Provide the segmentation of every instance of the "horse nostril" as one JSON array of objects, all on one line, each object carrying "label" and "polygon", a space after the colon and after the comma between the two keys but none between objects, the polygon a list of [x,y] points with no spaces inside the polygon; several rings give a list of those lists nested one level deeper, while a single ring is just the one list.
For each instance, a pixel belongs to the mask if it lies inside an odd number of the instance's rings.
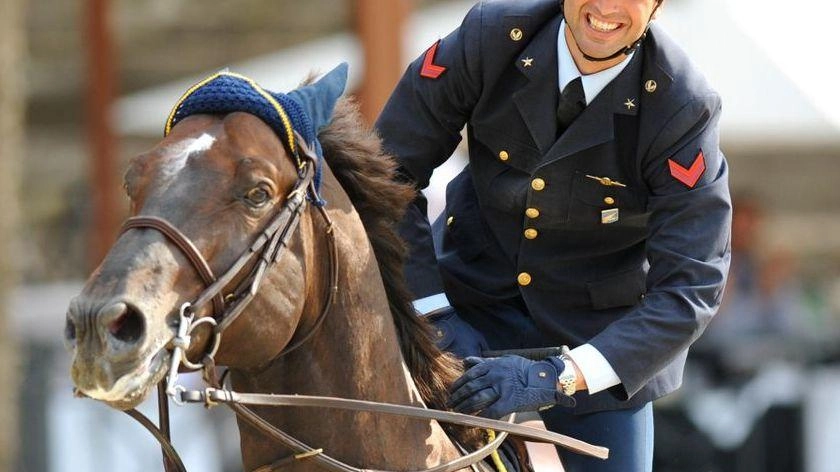
[{"label": "horse nostril", "polygon": [[118,303],[110,307],[102,314],[112,319],[107,325],[108,332],[115,338],[123,342],[130,343],[135,343],[142,337],[144,330],[144,322],[143,318],[139,312],[131,307],[122,303]]}]

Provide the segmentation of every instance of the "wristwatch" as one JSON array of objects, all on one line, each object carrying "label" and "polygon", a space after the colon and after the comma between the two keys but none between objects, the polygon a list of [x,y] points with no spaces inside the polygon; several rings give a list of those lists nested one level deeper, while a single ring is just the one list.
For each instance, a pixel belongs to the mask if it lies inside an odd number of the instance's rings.
[{"label": "wristwatch", "polygon": [[577,375],[572,359],[564,353],[559,357],[564,363],[564,368],[558,377],[558,389],[564,394],[568,396],[574,395],[576,391]]}]

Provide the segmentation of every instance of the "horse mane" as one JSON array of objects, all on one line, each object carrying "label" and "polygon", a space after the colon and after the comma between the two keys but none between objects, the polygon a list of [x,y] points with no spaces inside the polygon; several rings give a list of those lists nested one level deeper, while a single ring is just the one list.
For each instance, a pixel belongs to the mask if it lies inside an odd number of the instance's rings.
[{"label": "horse mane", "polygon": [[403,271],[407,253],[406,244],[397,233],[397,226],[404,216],[407,207],[417,194],[412,184],[396,179],[397,165],[393,157],[384,153],[379,137],[370,129],[364,126],[356,103],[344,97],[337,103],[332,122],[318,133],[326,161],[360,216],[377,260],[398,336],[403,357],[424,401],[432,407],[443,408],[447,397],[447,388],[462,372],[461,363],[452,356],[441,352],[432,341],[428,323],[417,316],[412,305],[412,296],[407,286]]}]

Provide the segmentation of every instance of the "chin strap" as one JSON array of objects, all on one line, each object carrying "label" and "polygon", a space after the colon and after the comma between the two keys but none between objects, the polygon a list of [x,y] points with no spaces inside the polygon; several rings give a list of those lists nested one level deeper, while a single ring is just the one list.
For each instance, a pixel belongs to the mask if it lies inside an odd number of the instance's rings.
[{"label": "chin strap", "polygon": [[[617,51],[609,56],[600,58],[591,56],[580,50],[583,57],[589,61],[596,62],[602,62],[609,61],[624,54],[628,56],[631,54],[640,46],[645,39],[649,30],[649,25],[648,25],[642,35],[634,42],[628,46]],[[577,39],[574,40],[577,44]]]}]

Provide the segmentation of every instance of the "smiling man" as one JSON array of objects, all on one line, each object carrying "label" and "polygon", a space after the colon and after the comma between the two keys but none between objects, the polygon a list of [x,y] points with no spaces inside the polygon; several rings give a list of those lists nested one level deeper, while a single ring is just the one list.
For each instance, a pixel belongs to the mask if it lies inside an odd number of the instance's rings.
[{"label": "smiling man", "polygon": [[[456,31],[434,44],[409,67],[376,124],[387,149],[399,159],[404,177],[425,188],[433,170],[452,154],[466,124],[470,164],[448,184],[445,213],[430,227],[422,194],[409,209],[403,229],[411,250],[406,272],[415,295],[415,308],[435,325],[439,346],[465,358],[467,372],[451,388],[450,404],[455,410],[492,417],[539,408],[549,429],[611,448],[607,462],[566,453],[564,461],[568,471],[649,471],[652,467],[653,422],[651,401],[679,388],[686,352],[718,309],[729,264],[730,205],[727,165],[719,146],[720,99],[684,54],[653,21],[663,4],[654,0],[501,0],[477,3]],[[486,357],[486,350],[518,350],[565,345],[564,355],[532,359],[513,355]]]}]

